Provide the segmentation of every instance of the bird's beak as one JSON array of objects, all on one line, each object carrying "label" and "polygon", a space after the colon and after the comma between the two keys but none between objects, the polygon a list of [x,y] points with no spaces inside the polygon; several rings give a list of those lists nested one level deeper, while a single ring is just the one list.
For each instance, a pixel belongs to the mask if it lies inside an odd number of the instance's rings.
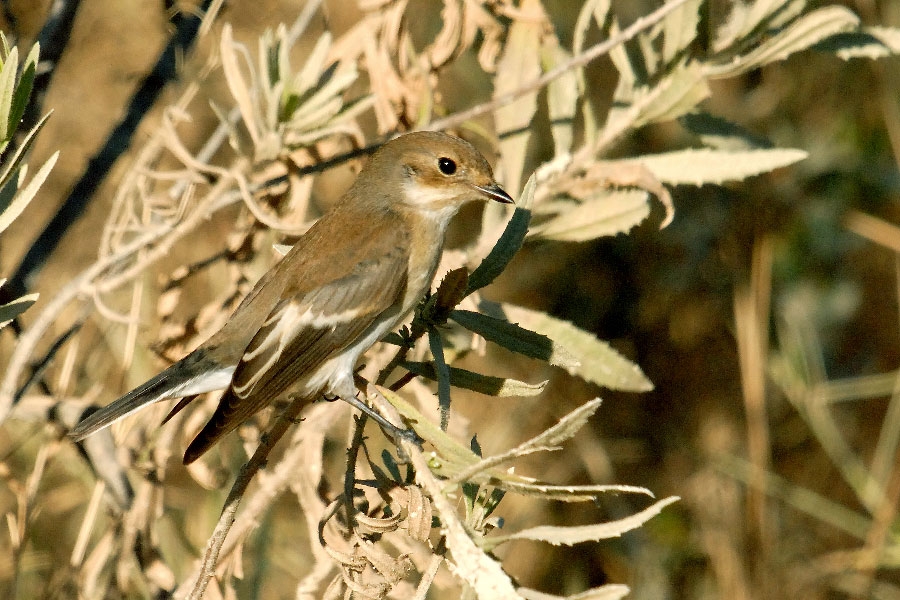
[{"label": "bird's beak", "polygon": [[486,185],[473,185],[474,189],[492,200],[505,204],[514,204],[514,201],[509,194],[496,183],[493,182]]}]

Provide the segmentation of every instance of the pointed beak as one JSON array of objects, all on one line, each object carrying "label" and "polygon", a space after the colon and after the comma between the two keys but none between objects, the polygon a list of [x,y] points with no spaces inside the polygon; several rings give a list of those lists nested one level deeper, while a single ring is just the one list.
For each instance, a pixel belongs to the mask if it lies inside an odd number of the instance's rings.
[{"label": "pointed beak", "polygon": [[491,182],[490,184],[484,185],[473,185],[474,189],[490,199],[505,204],[514,204],[514,201],[509,194],[505,191],[495,182]]}]

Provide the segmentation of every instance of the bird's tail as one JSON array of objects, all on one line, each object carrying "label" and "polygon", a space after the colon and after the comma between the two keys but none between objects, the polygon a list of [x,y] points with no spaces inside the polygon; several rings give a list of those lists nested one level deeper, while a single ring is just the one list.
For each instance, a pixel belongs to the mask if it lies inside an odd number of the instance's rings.
[{"label": "bird's tail", "polygon": [[204,363],[210,362],[206,357],[195,352],[181,360],[159,374],[108,405],[92,412],[82,419],[68,435],[76,442],[108,426],[147,405],[166,399],[197,394],[228,387],[234,368]]}]

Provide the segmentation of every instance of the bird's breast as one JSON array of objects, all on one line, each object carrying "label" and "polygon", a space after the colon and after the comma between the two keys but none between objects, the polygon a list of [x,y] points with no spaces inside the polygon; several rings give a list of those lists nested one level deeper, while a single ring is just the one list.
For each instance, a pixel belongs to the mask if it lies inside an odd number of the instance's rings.
[{"label": "bird's breast", "polygon": [[433,214],[429,211],[417,212],[407,222],[410,238],[410,252],[406,294],[404,300],[404,313],[412,309],[430,287],[441,257],[447,225],[455,212],[455,211],[434,211],[439,214]]}]

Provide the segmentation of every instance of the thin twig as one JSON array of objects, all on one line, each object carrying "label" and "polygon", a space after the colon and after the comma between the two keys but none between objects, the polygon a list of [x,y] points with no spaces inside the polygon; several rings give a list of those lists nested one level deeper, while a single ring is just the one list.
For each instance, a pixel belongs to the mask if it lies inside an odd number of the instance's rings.
[{"label": "thin twig", "polygon": [[[227,184],[223,181],[213,188],[188,218],[178,224],[174,229],[164,226],[147,231],[122,247],[118,252],[99,259],[53,296],[29,328],[20,338],[7,365],[7,370],[0,386],[0,422],[4,421],[10,409],[18,380],[40,340],[44,339],[46,332],[66,306],[79,295],[90,296],[92,284],[101,292],[108,292],[140,275],[147,264],[161,258],[174,243],[202,224],[222,201],[223,193]],[[94,283],[106,270],[120,263],[143,249],[148,248],[157,243],[143,258],[139,268],[133,267],[100,282]]]}]

